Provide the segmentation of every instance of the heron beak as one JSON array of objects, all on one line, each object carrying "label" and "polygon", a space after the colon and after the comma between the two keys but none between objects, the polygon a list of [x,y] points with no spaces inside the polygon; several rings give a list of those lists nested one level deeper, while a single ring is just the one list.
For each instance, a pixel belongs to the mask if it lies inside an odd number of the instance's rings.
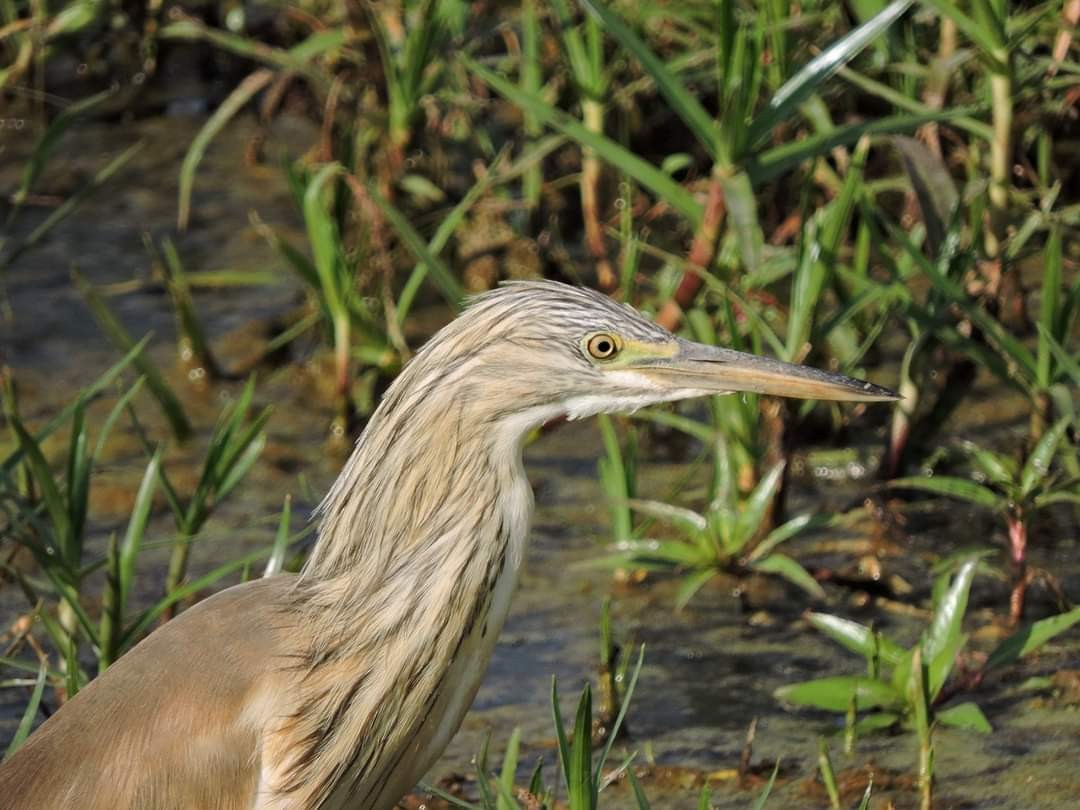
[{"label": "heron beak", "polygon": [[793,364],[723,348],[696,343],[677,338],[676,350],[672,356],[641,362],[641,369],[665,386],[715,393],[752,392],[760,394],[804,399],[848,401],[891,401],[902,399],[898,394],[875,384],[814,368]]}]

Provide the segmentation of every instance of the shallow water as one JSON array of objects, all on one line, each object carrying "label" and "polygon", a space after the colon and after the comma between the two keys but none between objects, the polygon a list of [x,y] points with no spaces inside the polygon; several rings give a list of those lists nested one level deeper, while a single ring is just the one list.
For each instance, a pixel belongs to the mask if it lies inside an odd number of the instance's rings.
[{"label": "shallow water", "polygon": [[[656,808],[694,808],[702,780],[710,776],[716,808],[748,808],[754,795],[732,782],[748,724],[758,718],[753,770],[767,773],[778,758],[783,760],[782,781],[768,806],[826,807],[823,792],[813,784],[819,736],[837,731],[835,717],[783,708],[771,695],[780,685],[825,675],[861,672],[864,664],[818,636],[799,618],[809,603],[800,593],[771,581],[750,581],[736,597],[731,581],[703,589],[684,612],[673,611],[677,582],[661,578],[642,586],[616,586],[609,572],[586,564],[601,554],[608,518],[594,468],[601,446],[592,424],[571,424],[552,432],[528,450],[526,462],[538,499],[528,566],[492,665],[471,713],[430,778],[471,773],[470,759],[490,732],[495,762],[514,725],[523,727],[522,774],[542,755],[549,781],[555,777],[548,698],[552,674],[560,679],[564,715],[571,714],[580,685],[597,671],[599,603],[612,592],[615,632],[626,650],[644,642],[647,659],[630,714],[627,750],[637,750],[644,785]],[[174,226],[177,167],[197,122],[164,118],[123,128],[146,138],[148,145],[123,175],[0,278],[10,314],[0,324],[2,360],[14,369],[24,415],[33,423],[49,417],[118,357],[100,335],[67,277],[73,263],[97,285],[125,282],[147,275],[142,231],[164,236]],[[943,729],[936,736],[939,808],[1073,807],[1080,792],[1080,712],[1070,696],[1020,690],[1026,678],[1080,669],[1080,634],[1074,632],[1045,652],[989,681],[973,695],[996,729],[989,737]],[[193,575],[269,543],[283,495],[295,495],[294,514],[305,515],[332,480],[342,460],[325,442],[330,413],[313,392],[325,377],[321,356],[314,354],[278,369],[260,372],[259,401],[275,405],[265,459],[217,515],[193,553]],[[928,565],[935,559],[1002,533],[986,516],[955,505],[909,511],[907,524],[884,539],[869,517],[856,531],[797,540],[790,548],[811,568],[852,568],[851,546],[872,552],[886,572],[913,585],[913,594],[883,601],[873,580],[865,588],[828,585],[829,609],[870,623],[908,644],[918,637],[928,596]],[[241,157],[252,128],[241,122],[225,130],[200,169],[192,229],[176,241],[189,270],[281,267],[248,222],[249,211],[299,237],[299,223],[278,170],[244,167]],[[299,288],[282,267],[282,285],[195,293],[198,308],[226,367],[242,371],[265,338],[267,324],[300,302]],[[912,807],[915,742],[909,734],[864,736],[850,759],[833,743],[835,769],[854,773],[873,763],[879,790],[874,806]],[[99,552],[109,531],[123,526],[145,458],[134,439],[120,432],[95,483],[91,541]],[[811,454],[796,459],[792,510],[844,507],[866,493],[867,484]],[[134,336],[154,331],[153,357],[166,368],[174,368],[173,317],[164,293],[152,285],[108,299]],[[982,380],[951,428],[957,434],[1004,437],[1023,428],[1023,402]],[[1032,561],[1058,575],[1067,594],[1080,598],[1080,532],[1068,513],[1053,513],[1035,537]],[[61,149],[63,170],[47,177],[41,187],[64,193],[102,161],[128,145],[115,141],[116,128],[91,125],[70,133]],[[665,497],[684,469],[662,445],[646,443],[640,490],[642,497]],[[967,626],[980,649],[994,645],[984,629],[1004,604],[1005,585],[979,578],[973,592]],[[179,369],[173,376],[204,439],[223,398],[237,393],[233,382],[200,393],[184,385]],[[169,456],[167,470],[178,479],[193,476],[201,446],[198,440]],[[3,739],[9,735],[26,696],[23,690],[2,690]],[[6,626],[26,609],[21,596],[9,585],[0,590],[0,626]],[[311,135],[285,117],[270,142],[283,149],[305,143]],[[143,557],[147,599],[159,582],[167,551],[159,548]],[[143,395],[138,408],[156,436],[166,435],[155,405]],[[854,435],[858,458],[871,457],[881,437]],[[1034,590],[1029,609],[1033,618],[1053,611],[1051,603]],[[18,160],[0,166],[0,188],[11,188]],[[159,509],[150,536],[168,538],[170,523]],[[18,229],[24,233],[47,213],[45,208],[28,210]],[[625,786],[616,784],[610,807],[632,806]]]}]

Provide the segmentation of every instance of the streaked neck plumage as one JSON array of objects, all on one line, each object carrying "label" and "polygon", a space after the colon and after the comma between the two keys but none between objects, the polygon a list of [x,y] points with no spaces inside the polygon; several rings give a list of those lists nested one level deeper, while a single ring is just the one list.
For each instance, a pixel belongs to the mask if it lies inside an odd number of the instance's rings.
[{"label": "streaked neck plumage", "polygon": [[412,753],[420,777],[455,732],[476,691],[504,620],[523,555],[533,500],[521,463],[521,446],[528,431],[557,412],[555,407],[513,396],[508,408],[505,386],[499,386],[500,366],[478,352],[456,351],[452,333],[436,352],[421,352],[389,389],[321,508],[320,539],[298,581],[296,608],[312,636],[304,696],[289,728],[289,737],[300,741],[286,774],[288,791],[296,796],[326,799],[328,807],[381,807],[385,796],[391,806],[410,785],[389,784],[396,760],[413,745],[430,748]]}]

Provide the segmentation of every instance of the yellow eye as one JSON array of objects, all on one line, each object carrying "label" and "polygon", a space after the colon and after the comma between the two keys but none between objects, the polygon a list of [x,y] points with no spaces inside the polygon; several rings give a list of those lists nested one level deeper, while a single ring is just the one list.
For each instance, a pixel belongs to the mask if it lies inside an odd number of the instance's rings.
[{"label": "yellow eye", "polygon": [[601,360],[609,359],[615,355],[619,349],[619,345],[617,340],[614,336],[604,333],[599,333],[589,338],[586,345],[587,351],[593,358]]}]

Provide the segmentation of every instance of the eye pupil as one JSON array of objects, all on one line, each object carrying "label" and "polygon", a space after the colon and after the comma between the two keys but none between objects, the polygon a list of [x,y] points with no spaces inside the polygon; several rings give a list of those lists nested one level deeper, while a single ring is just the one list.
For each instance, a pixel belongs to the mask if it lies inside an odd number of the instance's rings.
[{"label": "eye pupil", "polygon": [[597,335],[590,339],[587,346],[589,354],[596,359],[607,359],[615,355],[618,350],[618,346],[615,340],[609,335]]}]

